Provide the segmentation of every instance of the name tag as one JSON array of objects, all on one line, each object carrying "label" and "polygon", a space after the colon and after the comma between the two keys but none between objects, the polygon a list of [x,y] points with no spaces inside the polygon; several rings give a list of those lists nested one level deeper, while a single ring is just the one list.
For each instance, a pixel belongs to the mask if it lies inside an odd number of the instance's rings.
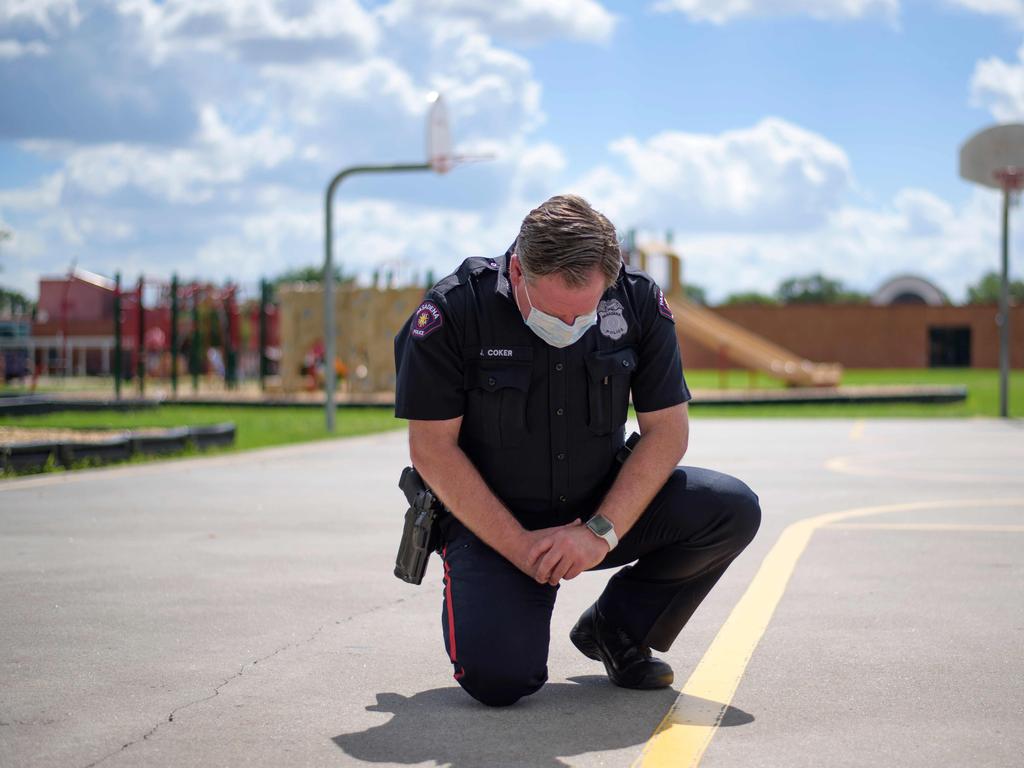
[{"label": "name tag", "polygon": [[532,360],[533,349],[529,347],[484,347],[479,349],[479,358],[483,360],[523,362],[528,362]]}]

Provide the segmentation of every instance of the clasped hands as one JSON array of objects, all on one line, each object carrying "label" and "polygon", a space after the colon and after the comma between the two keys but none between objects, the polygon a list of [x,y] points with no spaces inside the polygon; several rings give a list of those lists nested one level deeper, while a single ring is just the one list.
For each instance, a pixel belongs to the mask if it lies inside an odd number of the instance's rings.
[{"label": "clasped hands", "polygon": [[562,579],[573,579],[582,572],[600,563],[609,552],[609,544],[584,526],[579,518],[565,525],[525,532],[516,565],[525,573],[539,583],[557,586]]}]

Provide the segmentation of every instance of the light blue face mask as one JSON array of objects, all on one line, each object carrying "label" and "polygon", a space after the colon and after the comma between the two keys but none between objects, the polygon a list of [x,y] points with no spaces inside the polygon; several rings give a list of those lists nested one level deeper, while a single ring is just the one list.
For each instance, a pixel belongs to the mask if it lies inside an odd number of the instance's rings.
[{"label": "light blue face mask", "polygon": [[572,325],[568,325],[556,317],[543,312],[534,307],[530,298],[526,281],[524,276],[523,284],[530,310],[525,320],[528,327],[539,337],[551,346],[558,348],[565,348],[577,342],[597,321],[597,315],[596,310],[586,315],[576,317]]}]

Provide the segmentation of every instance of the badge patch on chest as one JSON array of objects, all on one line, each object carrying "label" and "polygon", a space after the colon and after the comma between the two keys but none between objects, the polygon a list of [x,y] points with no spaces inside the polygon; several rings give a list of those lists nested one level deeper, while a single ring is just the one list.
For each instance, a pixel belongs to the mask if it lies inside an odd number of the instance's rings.
[{"label": "badge patch on chest", "polygon": [[628,326],[623,315],[624,307],[616,298],[600,302],[597,309],[600,333],[613,340],[618,340],[627,332]]},{"label": "badge patch on chest", "polygon": [[410,335],[414,338],[421,339],[427,336],[443,325],[443,316],[435,303],[431,301],[424,301],[416,311],[410,329]]},{"label": "badge patch on chest", "polygon": [[670,320],[674,321],[674,316],[665,296],[663,291],[659,289],[657,301],[659,313]]}]

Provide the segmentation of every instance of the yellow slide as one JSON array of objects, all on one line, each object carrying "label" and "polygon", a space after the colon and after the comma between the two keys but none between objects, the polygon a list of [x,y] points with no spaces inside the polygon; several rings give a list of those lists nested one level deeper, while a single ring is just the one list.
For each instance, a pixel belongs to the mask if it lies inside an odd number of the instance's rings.
[{"label": "yellow slide", "polygon": [[790,351],[718,315],[712,311],[677,295],[673,297],[665,296],[676,319],[677,332],[681,343],[685,339],[691,339],[712,350],[719,351],[730,360],[746,368],[760,370],[785,381],[789,386],[839,386],[843,366],[835,363],[817,363],[801,358]]}]

